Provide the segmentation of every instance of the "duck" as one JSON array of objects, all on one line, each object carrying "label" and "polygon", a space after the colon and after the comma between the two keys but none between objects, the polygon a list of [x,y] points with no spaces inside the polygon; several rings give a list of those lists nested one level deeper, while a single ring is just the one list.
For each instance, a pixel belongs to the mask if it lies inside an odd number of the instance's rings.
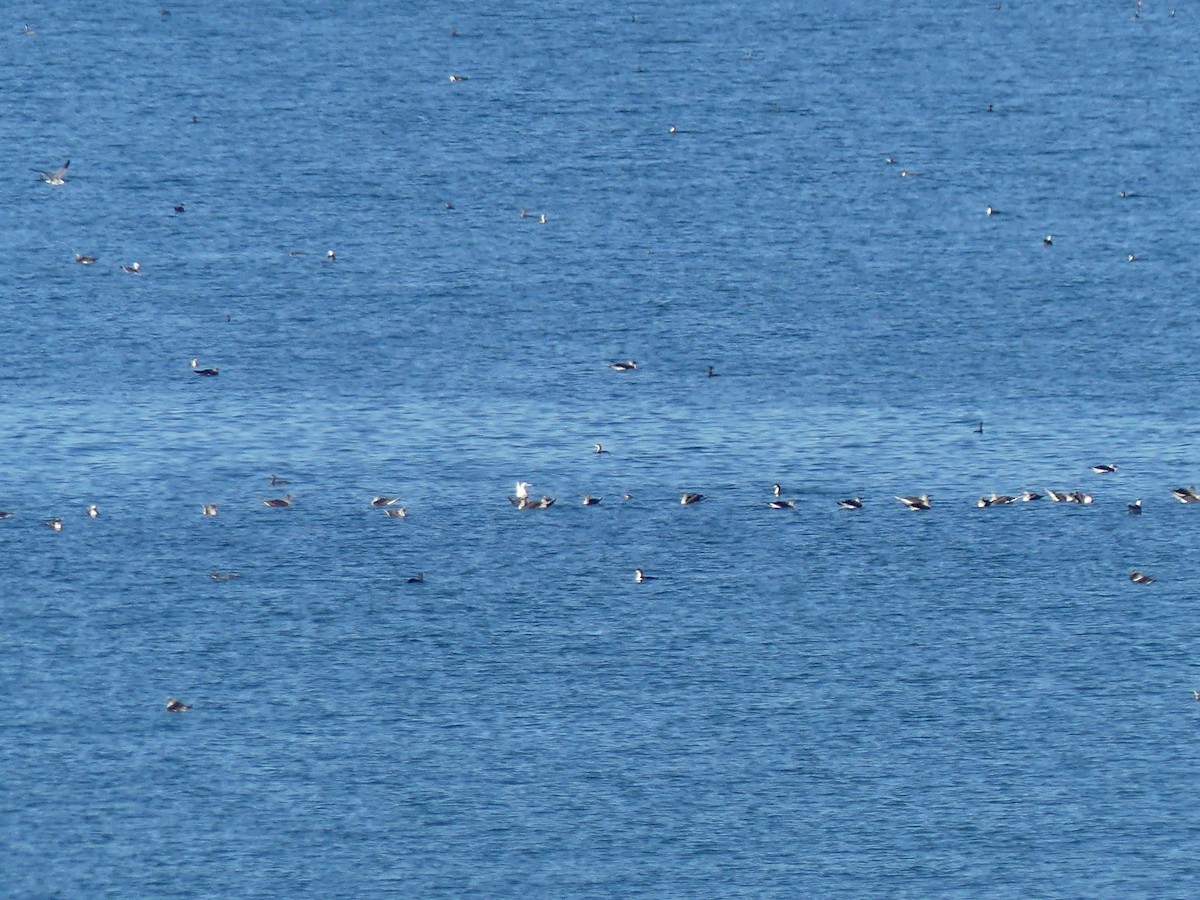
[{"label": "duck", "polygon": [[166,702],[166,711],[173,713],[182,713],[191,709],[193,705],[184,703],[174,698],[168,698]]},{"label": "duck", "polygon": [[1142,501],[1140,498],[1127,505],[1127,509],[1130,514],[1139,515],[1142,513]]},{"label": "duck", "polygon": [[290,507],[292,504],[292,495],[286,494],[284,498],[261,499],[260,502],[269,507],[276,508]]},{"label": "duck", "polygon": [[635,577],[635,582],[640,584],[653,579],[653,576],[648,575],[640,568],[636,568],[634,573]]},{"label": "duck", "polygon": [[134,261],[132,264],[120,266],[122,271],[127,274],[136,275],[140,274],[141,268],[140,262]]},{"label": "duck", "polygon": [[637,368],[637,363],[633,360],[627,360],[629,361],[609,363],[608,368],[621,372],[636,370]]},{"label": "duck", "polygon": [[70,164],[69,158],[63,165],[56,170],[52,171],[39,171],[39,179],[43,182],[49,185],[59,186],[65,184],[67,172]]},{"label": "duck", "polygon": [[1141,572],[1136,569],[1132,569],[1129,577],[1132,583],[1147,585],[1151,584],[1155,582],[1154,578]]},{"label": "duck", "polygon": [[86,265],[90,265],[97,262],[98,258],[93,256],[76,253],[74,259],[77,264]]},{"label": "duck", "polygon": [[217,376],[219,373],[219,369],[215,367],[201,368],[199,366],[198,358],[193,358],[190,363],[190,367],[196,375],[207,377]]},{"label": "duck", "polygon": [[1092,466],[1091,469],[1095,474],[1104,474],[1115,473],[1118,469],[1118,464],[1098,464]]},{"label": "duck", "polygon": [[584,494],[582,500],[582,505],[585,506],[599,505],[602,501],[602,497],[594,497],[588,494]]},{"label": "duck", "polygon": [[705,494],[686,492],[681,495],[681,505],[692,505],[706,499]]},{"label": "duck", "polygon": [[202,515],[208,517],[215,517],[218,513],[218,504],[202,504]]},{"label": "duck", "polygon": [[861,509],[863,506],[863,502],[861,497],[854,497],[837,500],[838,508],[847,509]]},{"label": "duck", "polygon": [[895,498],[907,508],[913,510],[927,510],[931,509],[931,502],[928,494],[916,496],[898,496]]},{"label": "duck", "polygon": [[399,498],[382,496],[376,496],[371,499],[370,504],[373,507],[377,507],[392,506],[399,502]]},{"label": "duck", "polygon": [[98,504],[89,504],[86,509],[86,515],[91,518],[97,518],[99,515]]},{"label": "duck", "polygon": [[46,525],[54,531],[57,532],[61,532],[63,528],[63,521],[59,518],[55,517],[47,521]]}]

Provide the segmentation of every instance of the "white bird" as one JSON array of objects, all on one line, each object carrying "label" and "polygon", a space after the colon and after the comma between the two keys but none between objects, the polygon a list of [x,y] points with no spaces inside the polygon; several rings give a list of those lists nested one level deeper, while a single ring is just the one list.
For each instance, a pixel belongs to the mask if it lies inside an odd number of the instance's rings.
[{"label": "white bird", "polygon": [[517,482],[515,488],[515,496],[517,500],[525,500],[529,498],[528,489],[531,485],[526,482]]},{"label": "white bird", "polygon": [[136,275],[140,273],[141,266],[140,262],[135,261],[130,265],[122,265],[121,268],[124,273]]},{"label": "white bird", "polygon": [[202,504],[202,515],[210,517],[215,517],[218,513],[218,508],[217,504]]},{"label": "white bird", "polygon": [[57,186],[65,183],[70,160],[67,160],[60,168],[54,171],[39,171],[39,177],[41,181],[47,184]]},{"label": "white bird", "polygon": [[86,514],[91,518],[97,518],[99,515],[98,506],[95,504],[89,504],[86,510]]}]

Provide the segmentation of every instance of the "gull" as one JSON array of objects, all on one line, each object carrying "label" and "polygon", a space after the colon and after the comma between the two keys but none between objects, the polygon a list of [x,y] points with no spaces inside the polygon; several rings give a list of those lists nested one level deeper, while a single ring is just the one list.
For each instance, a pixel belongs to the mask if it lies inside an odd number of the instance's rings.
[{"label": "gull", "polygon": [[140,274],[141,267],[140,262],[136,261],[129,265],[122,265],[121,270],[125,273],[135,275]]},{"label": "gull", "polygon": [[706,499],[705,495],[698,493],[692,493],[688,492],[681,495],[681,505],[689,505],[694,504]]},{"label": "gull", "polygon": [[65,183],[70,160],[67,160],[60,168],[54,171],[39,171],[39,177],[42,182],[51,185],[59,186]]},{"label": "gull", "polygon": [[1136,569],[1132,569],[1129,578],[1133,583],[1146,585],[1154,583],[1155,579],[1152,577],[1143,573]]},{"label": "gull", "polygon": [[275,508],[290,507],[292,504],[292,495],[286,494],[284,498],[261,499],[260,502],[269,507]]},{"label": "gull", "polygon": [[895,498],[907,508],[913,510],[929,510],[931,506],[930,498],[928,494],[916,496],[898,496]]},{"label": "gull", "polygon": [[173,713],[182,713],[191,709],[193,705],[184,703],[174,698],[168,698],[166,702],[166,711]]},{"label": "gull", "polygon": [[615,362],[608,365],[611,370],[622,372],[636,370],[637,368],[637,362],[632,360],[621,362]]},{"label": "gull", "polygon": [[194,373],[200,376],[210,377],[219,375],[219,369],[214,367],[204,368],[199,368],[198,358],[193,358],[190,363],[190,366]]},{"label": "gull", "polygon": [[202,504],[202,515],[208,517],[215,517],[218,513],[218,508],[217,504]]},{"label": "gull", "polygon": [[862,498],[860,497],[855,497],[838,500],[837,502],[839,507],[845,509],[861,509],[863,505]]}]

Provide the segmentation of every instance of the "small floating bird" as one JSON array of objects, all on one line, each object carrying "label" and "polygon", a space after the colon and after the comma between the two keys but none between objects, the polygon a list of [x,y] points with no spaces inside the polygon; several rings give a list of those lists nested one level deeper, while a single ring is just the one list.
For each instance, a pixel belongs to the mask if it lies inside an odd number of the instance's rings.
[{"label": "small floating bird", "polygon": [[635,582],[640,584],[653,579],[653,576],[647,575],[642,569],[638,568],[635,571]]},{"label": "small floating bird", "polygon": [[97,261],[97,257],[76,253],[74,259],[77,264],[86,265],[92,265]]},{"label": "small floating bird", "polygon": [[538,509],[547,509],[555,503],[556,499],[545,495],[538,499],[521,498],[518,502],[518,508],[523,510]]},{"label": "small floating bird", "polygon": [[98,505],[94,504],[89,504],[86,509],[86,515],[91,518],[97,518],[99,515]]},{"label": "small floating bird", "polygon": [[376,507],[392,506],[399,502],[399,497],[374,496],[370,502],[371,506]]},{"label": "small floating bird", "polygon": [[582,500],[582,506],[589,506],[601,504],[602,498],[598,497],[594,497],[588,494],[584,494]]},{"label": "small floating bird", "polygon": [[468,78],[470,77],[456,74],[451,74],[449,77],[449,81],[452,83],[456,83],[465,81],[470,79]]},{"label": "small floating bird", "polygon": [[325,257],[327,261],[332,262],[336,260],[336,255],[333,249],[328,249]]},{"label": "small floating bird", "polygon": [[768,505],[770,508],[777,509],[794,509],[797,501],[794,499],[785,500],[779,499],[769,501]]},{"label": "small floating bird", "polygon": [[231,580],[240,576],[235,572],[226,572],[214,571],[210,573],[210,578],[219,581]]},{"label": "small floating bird", "polygon": [[67,160],[59,169],[52,171],[39,171],[39,179],[43,182],[50,185],[59,186],[65,184],[67,171],[71,160]]},{"label": "small floating bird", "polygon": [[532,485],[527,482],[517,482],[515,488],[515,498],[518,500],[524,500],[528,498],[528,488]]},{"label": "small floating bird", "polygon": [[1170,490],[1173,496],[1182,503],[1191,503],[1200,501],[1200,494],[1197,494],[1195,487],[1180,487]]},{"label": "small floating bird", "polygon": [[166,711],[173,713],[182,713],[191,709],[193,705],[184,703],[174,698],[169,698],[166,702]]},{"label": "small floating bird", "polygon": [[1000,214],[1000,211],[989,205],[986,208],[985,212],[987,216],[991,216]]},{"label": "small floating bird", "polygon": [[185,206],[182,202],[173,207],[175,214],[183,214],[185,211]]},{"label": "small floating bird", "polygon": [[136,275],[140,274],[141,267],[140,262],[136,261],[129,265],[121,265],[121,269],[124,273],[129,274]]},{"label": "small floating bird", "polygon": [[292,495],[286,494],[284,498],[261,499],[260,502],[269,507],[276,508],[290,507],[292,504]]},{"label": "small floating bird", "polygon": [[1020,500],[1023,502],[1030,502],[1042,499],[1042,495],[1032,491],[1024,490],[1020,496]]},{"label": "small floating bird", "polygon": [[906,170],[901,170],[900,175],[902,177],[919,177],[922,173],[910,170],[904,169]]},{"label": "small floating bird", "polygon": [[1131,263],[1137,261],[1138,257],[1132,253],[1127,253],[1126,256],[1127,262]]},{"label": "small floating bird", "polygon": [[609,364],[608,366],[611,370],[622,372],[636,370],[637,368],[637,363],[633,360],[629,360],[624,362],[617,362]]},{"label": "small floating bird", "polygon": [[1091,467],[1092,471],[1097,474],[1102,474],[1115,473],[1118,469],[1118,464],[1099,464]]},{"label": "small floating bird", "polygon": [[63,521],[59,518],[55,517],[47,521],[46,525],[54,531],[57,532],[61,532],[63,528]]},{"label": "small floating bird", "polygon": [[625,493],[621,496],[623,501],[630,501],[633,499],[633,495],[630,493]]},{"label": "small floating bird", "polygon": [[1200,701],[1200,691],[1193,690],[1194,698],[1196,701]]},{"label": "small floating bird", "polygon": [[291,483],[287,480],[278,478],[276,475],[272,474],[269,477],[270,486],[285,486]]},{"label": "small floating bird", "polygon": [[539,215],[539,224],[546,224],[548,220],[547,221],[547,216],[544,212]]},{"label": "small floating bird", "polygon": [[1045,490],[1047,495],[1052,501],[1057,503],[1062,502],[1072,502],[1072,495],[1068,492],[1055,491],[1055,490],[1047,488]]},{"label": "small floating bird", "polygon": [[199,365],[198,358],[194,358],[191,360],[190,367],[196,375],[207,377],[211,377],[219,375],[219,369],[215,367],[200,368]]},{"label": "small floating bird", "polygon": [[781,496],[782,492],[782,486],[778,483],[772,484],[772,490],[773,496],[777,498]]},{"label": "small floating bird", "polygon": [[1092,504],[1094,499],[1092,495],[1078,490],[1076,490],[1071,496],[1072,501],[1084,505]]},{"label": "small floating bird", "polygon": [[713,365],[709,365],[707,368],[707,377],[719,377],[719,373],[715,373]]},{"label": "small floating bird", "polygon": [[596,443],[594,446],[594,453],[598,455],[607,454],[611,452],[605,449],[604,449],[600,443]]},{"label": "small floating bird", "polygon": [[1146,585],[1154,583],[1155,579],[1152,577],[1143,573],[1136,569],[1132,569],[1129,578],[1133,583]]},{"label": "small floating bird", "polygon": [[973,432],[982,435],[984,432],[984,424],[981,420],[973,430]]},{"label": "small floating bird", "polygon": [[218,513],[218,508],[217,504],[202,504],[202,515],[208,517],[215,517]]},{"label": "small floating bird", "polygon": [[405,507],[400,507],[396,508],[384,509],[385,514],[389,517],[396,518],[405,518],[407,515],[407,511]]},{"label": "small floating bird", "polygon": [[931,503],[929,494],[915,496],[898,496],[895,498],[907,508],[913,510],[927,510],[931,509]]},{"label": "small floating bird", "polygon": [[0,510],[0,520],[1,520],[13,517],[14,514],[11,512]]},{"label": "small floating bird", "polygon": [[681,496],[681,505],[689,505],[694,504],[706,499],[705,495],[698,493],[683,493]]},{"label": "small floating bird", "polygon": [[32,27],[27,24],[23,24],[23,33],[28,36],[36,36],[37,32]]},{"label": "small floating bird", "polygon": [[419,584],[425,581],[423,572],[419,572],[415,575],[409,577],[406,581],[406,583],[411,584]]},{"label": "small floating bird", "polygon": [[1139,515],[1142,513],[1142,500],[1139,498],[1132,503],[1128,504],[1127,509],[1130,514]]},{"label": "small floating bird", "polygon": [[1042,241],[1043,246],[1053,246],[1053,234],[1047,234]]},{"label": "small floating bird", "polygon": [[861,509],[863,506],[863,502],[861,497],[853,497],[851,498],[841,499],[837,501],[839,508],[846,509]]}]

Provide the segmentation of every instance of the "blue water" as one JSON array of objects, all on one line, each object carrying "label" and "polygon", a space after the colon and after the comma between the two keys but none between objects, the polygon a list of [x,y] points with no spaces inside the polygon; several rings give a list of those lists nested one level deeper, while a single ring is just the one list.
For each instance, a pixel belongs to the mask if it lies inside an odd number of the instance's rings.
[{"label": "blue water", "polygon": [[[1200,254],[1197,10],[1156,3],[865,4],[673,2],[605,9],[580,4],[264,3],[246,5],[94,3],[55,19],[38,7],[11,11],[3,40],[0,358],[0,562],[0,892],[6,896],[1189,897],[1200,891],[1196,663],[1200,515],[1168,491],[1198,481],[1193,260]],[[976,509],[978,495],[1049,488],[1092,491],[1097,502]],[[550,510],[519,511],[506,501],[518,479],[559,500]],[[374,494],[399,495],[410,515],[392,520],[367,504]],[[892,496],[929,492],[933,510],[909,513]],[[776,480],[797,509],[767,508]],[[71,159],[65,186],[36,180]],[[164,712],[168,695],[194,705],[185,715]],[[1135,566],[1158,579],[1147,588],[1128,581]],[[259,504],[289,491],[292,509]],[[193,376],[192,356],[221,375]]]}]

